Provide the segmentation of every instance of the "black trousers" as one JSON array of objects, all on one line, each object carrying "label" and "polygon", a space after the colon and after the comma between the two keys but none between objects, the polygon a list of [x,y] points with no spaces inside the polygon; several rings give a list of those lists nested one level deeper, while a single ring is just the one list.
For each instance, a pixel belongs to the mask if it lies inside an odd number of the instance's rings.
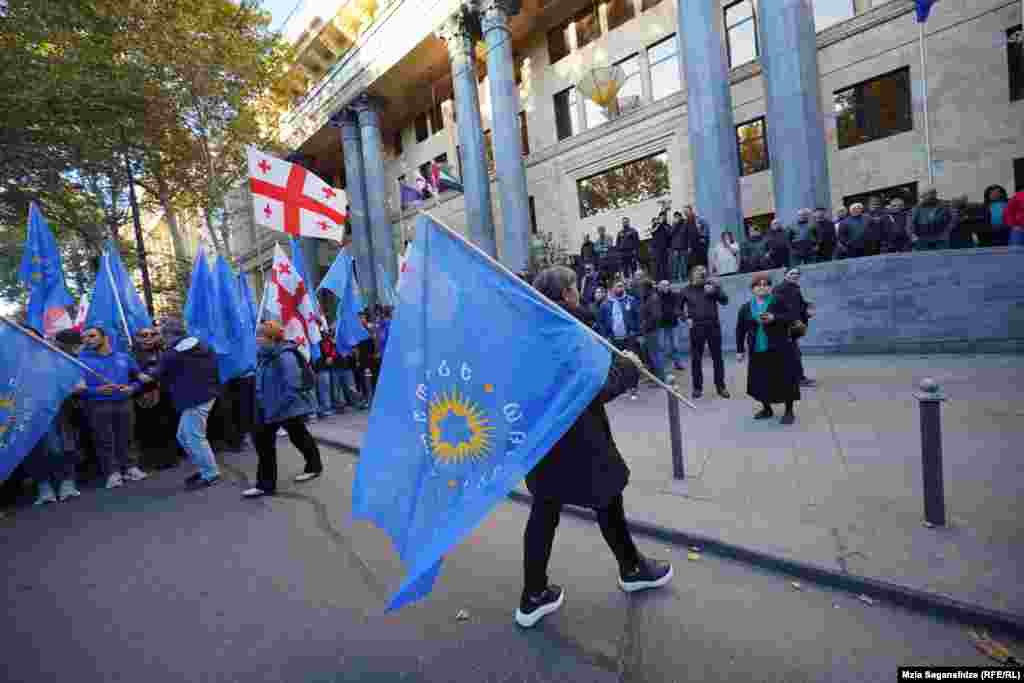
[{"label": "black trousers", "polygon": [[724,361],[722,351],[722,339],[720,325],[716,322],[707,323],[695,322],[689,331],[690,339],[691,370],[694,391],[699,392],[703,390],[703,378],[702,363],[704,346],[707,345],[713,361],[715,386],[719,389],[725,387],[725,376]]},{"label": "black trousers", "polygon": [[219,435],[222,441],[230,448],[237,449],[242,447],[244,435],[253,430],[254,410],[254,376],[235,378],[226,383],[221,394],[218,398],[214,408],[214,414],[218,415],[219,421]]},{"label": "black trousers", "polygon": [[[534,498],[524,536],[524,563],[525,583],[524,592],[529,595],[536,595],[548,587],[547,569],[562,507],[560,502],[547,499]],[[598,523],[604,538],[617,559],[621,573],[629,572],[637,565],[640,556],[626,524],[622,495],[620,494],[605,508],[596,510]]]},{"label": "black trousers", "polygon": [[256,426],[253,432],[253,442],[258,454],[257,487],[268,493],[276,492],[277,478],[277,455],[276,444],[278,428],[284,428],[292,444],[298,449],[305,459],[304,473],[322,472],[323,467],[318,446],[301,417],[295,417],[281,422]]},{"label": "black trousers", "polygon": [[[624,338],[611,340],[614,346],[621,351],[629,351],[634,353],[643,360],[644,352],[634,337],[628,337]],[[632,389],[636,389],[639,384],[639,378],[637,383],[630,387]],[[647,367],[652,367],[649,363]]]}]

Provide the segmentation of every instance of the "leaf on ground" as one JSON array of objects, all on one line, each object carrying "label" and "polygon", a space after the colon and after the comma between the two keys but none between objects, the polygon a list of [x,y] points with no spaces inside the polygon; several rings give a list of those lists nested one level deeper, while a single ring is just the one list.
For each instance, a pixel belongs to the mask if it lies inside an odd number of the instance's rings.
[{"label": "leaf on ground", "polygon": [[699,560],[701,559],[701,555],[699,553],[695,552],[689,552],[687,556],[688,560],[695,561]]}]

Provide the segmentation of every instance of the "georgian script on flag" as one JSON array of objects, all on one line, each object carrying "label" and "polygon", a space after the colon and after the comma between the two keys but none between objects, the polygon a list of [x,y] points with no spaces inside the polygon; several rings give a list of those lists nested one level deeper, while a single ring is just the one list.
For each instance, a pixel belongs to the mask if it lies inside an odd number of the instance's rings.
[{"label": "georgian script on flag", "polygon": [[346,219],[347,196],[344,191],[331,187],[317,176],[299,165],[285,161],[264,153],[250,146],[247,152],[255,222],[268,228],[297,236],[313,237],[343,241]]}]

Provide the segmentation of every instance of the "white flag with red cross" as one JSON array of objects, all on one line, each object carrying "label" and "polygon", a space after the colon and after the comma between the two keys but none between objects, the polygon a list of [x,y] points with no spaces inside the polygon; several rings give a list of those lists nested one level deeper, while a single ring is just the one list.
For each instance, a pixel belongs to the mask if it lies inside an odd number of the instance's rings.
[{"label": "white flag with red cross", "polygon": [[254,219],[257,224],[292,235],[330,239],[341,242],[344,236],[344,227],[347,220],[347,196],[344,191],[330,186],[317,176],[299,165],[279,159],[250,146],[247,150],[249,176],[254,208]]},{"label": "white flag with red cross", "polygon": [[266,311],[281,322],[287,339],[294,342],[307,358],[315,358],[318,354],[321,337],[319,325],[320,318],[304,281],[279,245],[275,245],[272,271],[266,294]]}]

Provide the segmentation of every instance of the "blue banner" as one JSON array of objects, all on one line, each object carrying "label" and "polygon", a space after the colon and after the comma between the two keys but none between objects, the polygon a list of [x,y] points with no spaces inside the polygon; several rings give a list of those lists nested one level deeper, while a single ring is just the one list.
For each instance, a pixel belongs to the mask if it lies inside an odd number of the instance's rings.
[{"label": "blue banner", "polygon": [[220,318],[220,309],[216,302],[215,284],[202,248],[200,248],[195,259],[190,286],[183,312],[183,316],[189,335],[197,338],[219,354],[227,352],[228,346],[223,334],[223,324]]},{"label": "blue banner", "polygon": [[112,240],[107,241],[107,251],[109,255],[109,262],[120,301],[132,335],[134,336],[139,330],[154,326],[151,317],[129,274],[123,265],[118,249]]},{"label": "blue banner", "polygon": [[249,284],[248,277],[245,273],[239,273],[237,277],[237,284],[239,293],[243,308],[244,317],[248,330],[254,334],[258,314],[255,301]]},{"label": "blue banner", "polygon": [[64,273],[56,241],[37,203],[31,202],[29,210],[29,222],[25,246],[17,278],[28,288],[27,323],[40,332],[52,336],[57,330],[72,326],[66,307],[75,303],[66,288]]},{"label": "blue banner", "polygon": [[257,348],[255,339],[254,322],[250,323],[246,306],[238,289],[236,278],[229,265],[221,255],[216,259],[214,276],[215,292],[214,302],[218,312],[218,320],[221,326],[221,338],[225,346],[218,356],[218,368],[221,382],[226,382],[242,375],[254,369],[256,365]]},{"label": "blue banner", "polygon": [[337,298],[336,311],[335,344],[338,352],[344,354],[351,352],[359,343],[370,338],[368,333],[358,317],[364,306],[362,298],[354,273],[353,258],[345,248],[341,250],[319,286],[333,292]]},{"label": "blue banner", "polygon": [[389,535],[407,571],[407,577],[388,607],[394,610],[431,592],[443,555],[465,538],[544,456],[595,397],[606,381],[611,361],[610,352],[569,313],[546,302],[526,283],[505,273],[463,239],[427,216],[417,217],[416,234],[397,292],[399,303],[392,325],[353,487],[353,517],[372,521]]},{"label": "blue banner", "polygon": [[0,481],[4,481],[45,434],[59,411],[61,405],[82,378],[82,370],[73,362],[5,321],[0,320]]},{"label": "blue banner", "polygon": [[131,341],[140,329],[152,327],[152,322],[120,260],[119,253],[109,239],[101,259],[83,330],[95,326],[103,329],[110,338],[112,347],[119,351],[128,352],[131,348]]}]

